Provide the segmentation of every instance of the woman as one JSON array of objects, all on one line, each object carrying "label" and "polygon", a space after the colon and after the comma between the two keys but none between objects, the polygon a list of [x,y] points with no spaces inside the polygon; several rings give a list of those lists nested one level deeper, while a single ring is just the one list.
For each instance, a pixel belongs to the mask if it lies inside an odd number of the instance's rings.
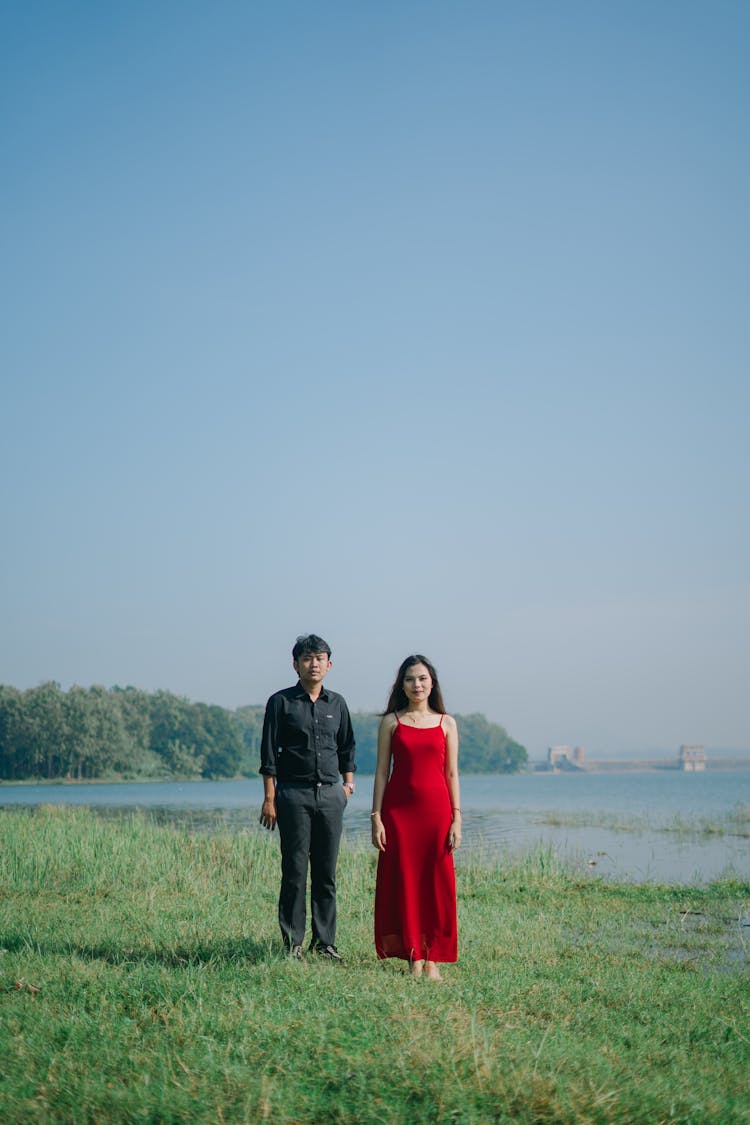
[{"label": "woman", "polygon": [[412,976],[442,980],[437,963],[457,961],[456,893],[453,853],[462,841],[458,770],[458,734],[455,720],[446,714],[435,668],[422,654],[407,656],[399,669],[379,730],[372,812],[372,843],[379,851],[375,903],[375,941],[378,958],[396,957],[409,961]]}]

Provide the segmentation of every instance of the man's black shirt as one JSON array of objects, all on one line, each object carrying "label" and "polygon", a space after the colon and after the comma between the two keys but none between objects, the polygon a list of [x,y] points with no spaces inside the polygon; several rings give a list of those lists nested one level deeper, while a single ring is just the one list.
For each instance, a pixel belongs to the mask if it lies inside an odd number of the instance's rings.
[{"label": "man's black shirt", "polygon": [[275,692],[267,701],[261,744],[261,774],[276,777],[279,782],[337,783],[340,775],[354,771],[355,740],[347,704],[341,695],[323,688],[317,700],[313,702],[299,681],[295,686]]}]

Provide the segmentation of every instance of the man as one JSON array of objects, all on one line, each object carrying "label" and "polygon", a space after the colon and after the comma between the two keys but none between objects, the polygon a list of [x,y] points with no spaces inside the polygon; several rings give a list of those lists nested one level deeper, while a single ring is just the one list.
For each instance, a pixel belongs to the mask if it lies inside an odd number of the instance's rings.
[{"label": "man", "polygon": [[281,838],[282,874],[278,913],[283,942],[293,958],[301,961],[306,919],[306,896],[308,861],[311,878],[312,952],[336,963],[343,960],[336,947],[336,869],[344,810],[353,791],[355,742],[348,708],[342,696],[323,687],[323,680],[332,666],[330,646],[316,633],[299,637],[292,650],[293,666],[299,678],[296,685],[276,692],[267,700],[261,744],[261,767],[264,783],[264,798],[259,822],[270,831],[278,824]]}]

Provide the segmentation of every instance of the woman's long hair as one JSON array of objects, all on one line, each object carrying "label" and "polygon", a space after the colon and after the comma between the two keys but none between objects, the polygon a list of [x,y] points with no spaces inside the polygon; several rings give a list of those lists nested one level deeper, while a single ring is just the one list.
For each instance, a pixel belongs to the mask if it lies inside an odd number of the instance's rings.
[{"label": "woman's long hair", "polygon": [[384,714],[403,710],[408,707],[408,699],[403,688],[403,683],[406,672],[409,668],[417,664],[423,664],[427,669],[432,680],[432,688],[428,699],[428,703],[431,709],[440,714],[445,714],[445,707],[437,674],[435,667],[427,658],[420,654],[412,654],[402,662],[395,679]]}]

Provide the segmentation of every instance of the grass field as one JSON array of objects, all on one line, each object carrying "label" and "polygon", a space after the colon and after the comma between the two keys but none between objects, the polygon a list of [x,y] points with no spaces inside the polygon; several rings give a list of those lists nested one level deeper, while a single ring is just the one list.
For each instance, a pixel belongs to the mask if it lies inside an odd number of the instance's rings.
[{"label": "grass field", "polygon": [[348,965],[289,962],[281,956],[275,918],[278,883],[277,841],[253,832],[221,837],[191,835],[140,820],[104,821],[85,810],[0,811],[0,1122],[9,1123],[71,1122],[226,1123],[394,1122],[721,1123],[750,1122],[750,1024],[747,947],[750,940],[750,886],[727,882],[700,888],[609,885],[566,872],[552,854],[540,852],[502,868],[488,859],[462,863],[459,873],[460,962],[444,970],[445,984],[409,980],[401,962],[376,962],[371,935],[375,853],[353,848],[343,851],[339,869],[339,943]]}]

